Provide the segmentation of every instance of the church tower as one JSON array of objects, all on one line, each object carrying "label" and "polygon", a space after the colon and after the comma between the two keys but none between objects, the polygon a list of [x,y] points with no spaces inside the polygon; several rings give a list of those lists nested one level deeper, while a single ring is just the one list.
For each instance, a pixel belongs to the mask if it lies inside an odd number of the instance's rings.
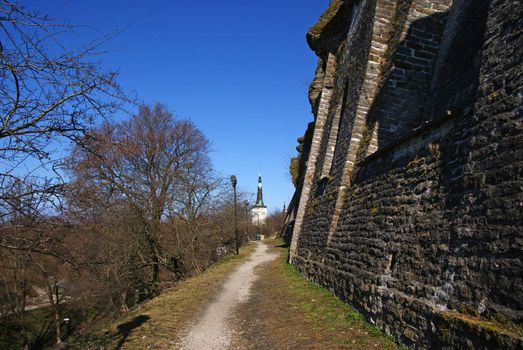
[{"label": "church tower", "polygon": [[258,178],[257,196],[255,204],[251,210],[251,219],[253,225],[263,225],[266,223],[267,213],[267,208],[264,204],[263,200],[262,181],[261,174]]}]

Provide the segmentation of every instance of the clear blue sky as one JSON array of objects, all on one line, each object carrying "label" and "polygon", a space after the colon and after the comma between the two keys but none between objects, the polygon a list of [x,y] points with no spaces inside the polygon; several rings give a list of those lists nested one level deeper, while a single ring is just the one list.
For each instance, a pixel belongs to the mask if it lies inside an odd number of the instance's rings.
[{"label": "clear blue sky", "polygon": [[[329,0],[277,0],[251,1],[245,0],[201,1],[73,0],[23,1],[30,9],[37,5],[39,10],[59,20],[67,19],[74,24],[89,25],[107,34],[129,26],[105,47],[113,51],[101,57],[104,65],[120,72],[120,82],[124,89],[135,92],[143,102],[164,102],[177,116],[191,119],[205,134],[212,143],[212,159],[217,171],[223,175],[235,174],[242,189],[255,192],[260,166],[264,183],[264,200],[270,209],[282,206],[284,202],[288,203],[294,191],[288,172],[289,156],[295,156],[296,138],[302,134],[312,117],[306,91],[314,73],[316,58],[305,43],[306,32],[328,5]],[[87,40],[89,34],[78,34],[78,42]]]}]

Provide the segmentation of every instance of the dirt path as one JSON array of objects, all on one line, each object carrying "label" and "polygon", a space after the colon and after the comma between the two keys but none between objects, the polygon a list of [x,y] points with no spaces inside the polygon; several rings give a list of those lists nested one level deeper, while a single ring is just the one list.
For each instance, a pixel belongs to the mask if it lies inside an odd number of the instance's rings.
[{"label": "dirt path", "polygon": [[211,349],[216,350],[228,348],[234,333],[236,333],[229,320],[233,313],[234,307],[246,302],[249,298],[251,294],[251,288],[258,276],[255,270],[255,268],[276,258],[277,254],[273,252],[269,252],[268,246],[258,241],[256,249],[249,261],[248,261],[235,270],[229,277],[215,301],[210,304],[200,318],[188,331],[179,344],[180,349],[185,350],[192,350]]},{"label": "dirt path", "polygon": [[272,261],[255,271],[258,277],[252,286],[251,298],[234,309],[234,315],[231,320],[233,330],[230,349],[241,350],[285,350],[326,350],[346,349],[365,350],[394,350],[398,347],[390,340],[381,335],[379,331],[365,322],[362,316],[349,306],[333,296],[330,292],[307,281],[286,263],[287,247],[280,245],[280,241],[264,241],[271,253],[277,254],[278,258]]},{"label": "dirt path", "polygon": [[336,298],[327,290],[307,281],[292,267],[286,263],[287,247],[277,240],[258,242],[249,260],[230,273],[227,280],[217,292],[215,299],[204,310],[203,314],[184,332],[175,345],[175,349],[190,350],[254,350],[287,349],[328,350],[345,349],[366,350],[371,349],[394,350],[398,349],[397,345],[374,327],[365,322],[362,316],[341,300]]}]

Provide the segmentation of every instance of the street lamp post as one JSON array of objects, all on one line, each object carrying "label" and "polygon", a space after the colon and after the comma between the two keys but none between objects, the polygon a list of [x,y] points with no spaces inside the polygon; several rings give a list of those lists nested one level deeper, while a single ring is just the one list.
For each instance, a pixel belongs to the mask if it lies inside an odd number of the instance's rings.
[{"label": "street lamp post", "polygon": [[248,201],[244,201],[245,213],[245,220],[244,235],[246,240],[249,241],[248,232],[249,219],[248,208],[249,204]]},{"label": "street lamp post", "polygon": [[234,219],[235,240],[235,242],[236,254],[239,255],[240,240],[239,233],[237,225],[237,200],[236,189],[237,181],[236,176],[232,175],[230,178],[233,189],[234,199],[234,213],[233,211]]},{"label": "street lamp post", "polygon": [[257,217],[257,232],[258,238],[256,239],[261,239],[260,224],[260,215],[258,212]]}]

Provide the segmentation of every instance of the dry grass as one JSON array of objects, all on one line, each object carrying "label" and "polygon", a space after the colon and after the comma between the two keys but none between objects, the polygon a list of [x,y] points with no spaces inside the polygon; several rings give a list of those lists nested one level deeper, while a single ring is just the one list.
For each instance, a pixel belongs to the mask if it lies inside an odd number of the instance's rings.
[{"label": "dry grass", "polygon": [[[287,249],[280,246],[280,241],[268,241],[269,246],[279,254],[277,259],[258,268],[259,277],[252,287],[253,294],[249,301],[241,305],[234,314],[233,321],[238,331],[233,343],[233,348],[246,349],[398,349],[397,345],[377,329],[364,321],[361,315],[326,290],[305,280],[294,268],[286,263]],[[176,339],[195,316],[201,313],[203,309],[213,298],[230,272],[241,263],[253,252],[255,245],[252,244],[243,249],[239,257],[230,256],[200,275],[187,280],[119,320],[93,334],[90,340],[79,344],[77,348],[86,349],[168,349],[174,347]]]},{"label": "dry grass", "polygon": [[481,318],[468,315],[459,312],[453,311],[448,311],[440,313],[444,319],[449,322],[459,321],[463,322],[472,326],[481,328],[513,338],[518,338],[523,339],[523,326],[514,324],[509,322],[500,322],[493,320],[486,320]]},{"label": "dry grass", "polygon": [[[362,316],[327,290],[307,281],[290,265],[286,263],[287,253],[287,248],[281,246],[281,241],[270,241],[270,245],[280,253],[277,259],[260,269],[260,277],[253,287],[255,293],[248,304],[241,307],[237,318],[244,324],[242,334],[248,340],[239,340],[237,346],[242,349],[264,349],[268,348],[279,349],[396,349],[400,348],[390,338],[384,335],[375,327],[365,322]],[[253,328],[257,329],[252,334],[248,331]]]},{"label": "dry grass", "polygon": [[246,259],[254,250],[254,245],[250,244],[241,249],[239,256],[231,255],[219,262],[203,273],[180,283],[122,318],[82,339],[75,347],[79,349],[167,349],[172,348],[174,342],[184,328],[195,316],[199,314],[212,298],[232,270]]}]

